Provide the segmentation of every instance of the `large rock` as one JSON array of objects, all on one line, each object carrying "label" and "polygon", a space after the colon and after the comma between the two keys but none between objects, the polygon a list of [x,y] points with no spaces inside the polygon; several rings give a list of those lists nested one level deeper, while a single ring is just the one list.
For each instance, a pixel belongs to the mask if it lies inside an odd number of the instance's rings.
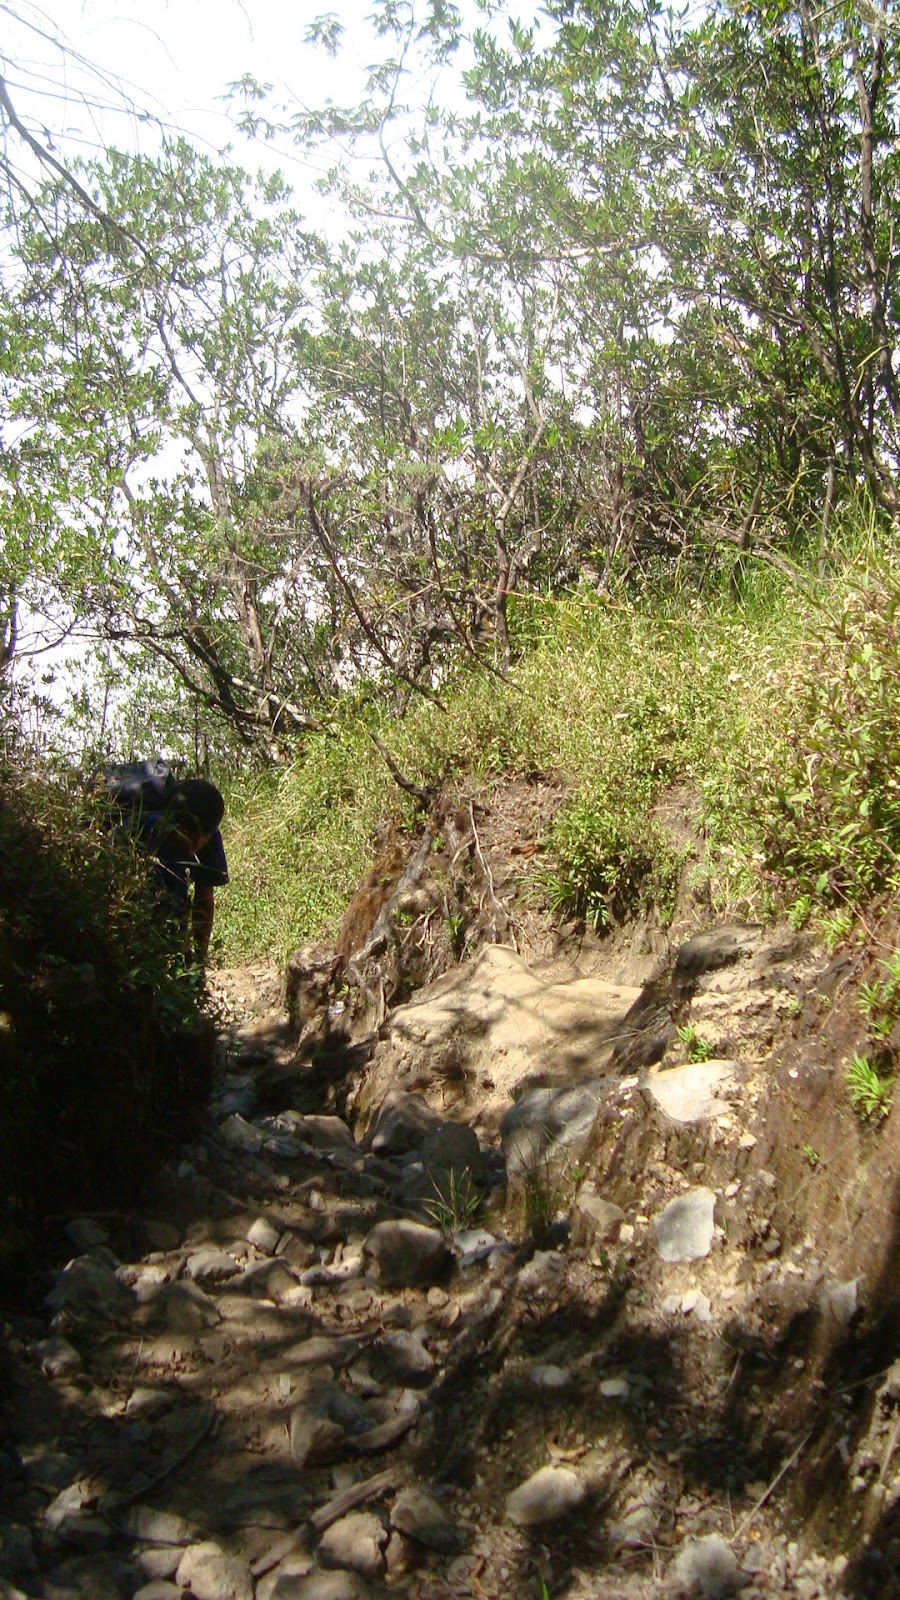
[{"label": "large rock", "polygon": [[84,1255],[71,1260],[60,1273],[45,1302],[48,1308],[56,1312],[67,1310],[81,1317],[107,1317],[119,1311],[131,1297],[119,1281],[113,1268],[91,1255]]},{"label": "large rock", "polygon": [[404,1489],[398,1494],[391,1512],[391,1525],[414,1542],[441,1553],[449,1553],[456,1549],[460,1541],[458,1531],[440,1504],[430,1493],[418,1486],[413,1485]]},{"label": "large rock", "polygon": [[449,1186],[454,1184],[458,1187],[466,1176],[475,1184],[483,1183],[486,1171],[486,1162],[474,1130],[466,1124],[452,1121],[440,1123],[429,1132],[421,1145],[420,1158],[425,1171],[438,1190],[449,1192]]},{"label": "large rock", "polygon": [[712,1534],[686,1541],[670,1567],[668,1576],[679,1594],[694,1600],[725,1600],[739,1590],[747,1581],[730,1547],[719,1534]]},{"label": "large rock", "polygon": [[699,933],[681,945],[677,951],[674,970],[677,979],[688,980],[732,964],[753,951],[759,941],[760,929],[754,925],[727,923]]},{"label": "large rock", "polygon": [[367,1130],[363,1143],[363,1148],[383,1157],[399,1156],[420,1148],[427,1136],[442,1120],[420,1095],[392,1089],[382,1099]]},{"label": "large rock", "polygon": [[404,1172],[401,1194],[405,1203],[416,1204],[435,1220],[448,1226],[467,1218],[477,1206],[487,1179],[487,1162],[473,1129],[461,1122],[442,1122],[435,1125],[425,1137],[417,1151],[418,1160]]},{"label": "large rock", "polygon": [[577,1160],[586,1145],[598,1108],[606,1094],[607,1084],[602,1081],[555,1089],[541,1087],[526,1092],[504,1115],[500,1125],[501,1138],[509,1175],[514,1178],[518,1175],[532,1172],[545,1157],[552,1165],[562,1164],[569,1159]]},{"label": "large rock", "polygon": [[285,1003],[292,1027],[300,1031],[329,1001],[334,981],[342,965],[342,960],[332,947],[320,944],[303,946],[297,950],[288,963],[285,981]]},{"label": "large rock", "polygon": [[307,1142],[315,1148],[334,1152],[355,1153],[356,1145],[352,1132],[346,1122],[334,1115],[304,1114],[302,1123],[303,1131]]},{"label": "large rock", "polygon": [[246,1235],[247,1242],[253,1245],[260,1253],[269,1256],[274,1254],[284,1230],[280,1230],[268,1219],[264,1217],[259,1217],[247,1228]]},{"label": "large rock", "polygon": [[616,1051],[622,1044],[626,1019],[641,990],[593,978],[559,981],[556,971],[535,969],[509,947],[493,945],[484,947],[473,962],[460,965],[420,991],[392,1014],[390,1038],[378,1045],[362,1098],[369,1107],[379,1103],[386,1091],[407,1085],[440,1094],[443,1105],[446,1085],[465,1083],[467,1098],[479,1104],[484,1122],[498,1122],[515,1091],[530,1079],[543,1085],[588,1083],[609,1071]]},{"label": "large rock", "polygon": [[137,1504],[122,1514],[121,1527],[123,1532],[145,1543],[167,1546],[182,1546],[197,1541],[198,1535],[196,1525],[175,1513],[158,1510],[149,1506]]},{"label": "large rock", "polygon": [[293,1408],[290,1420],[290,1439],[292,1455],[299,1465],[311,1467],[330,1464],[340,1460],[352,1449],[351,1437],[372,1427],[372,1419],[361,1402],[334,1385],[326,1384]]},{"label": "large rock", "polygon": [[378,1340],[368,1353],[367,1365],[372,1376],[378,1381],[401,1385],[422,1386],[430,1382],[435,1372],[435,1361],[421,1342],[410,1332],[399,1330]]},{"label": "large rock", "polygon": [[55,1567],[45,1577],[40,1591],[45,1600],[120,1600],[116,1566],[110,1559],[80,1556],[73,1558]]},{"label": "large rock", "polygon": [[237,1262],[226,1251],[213,1247],[206,1247],[196,1251],[189,1256],[184,1267],[185,1276],[192,1281],[203,1283],[215,1283],[236,1275],[240,1270]]},{"label": "large rock", "polygon": [[279,1578],[270,1593],[270,1600],[371,1600],[372,1592],[363,1577],[356,1573],[346,1570],[314,1572],[302,1577],[284,1576]]},{"label": "large rock", "polygon": [[428,1286],[437,1283],[448,1274],[453,1262],[452,1253],[439,1231],[415,1222],[402,1219],[379,1223],[367,1236],[364,1247],[365,1254],[375,1266],[381,1285],[386,1288]]},{"label": "large rock", "polygon": [[220,1315],[214,1300],[194,1283],[182,1280],[175,1283],[164,1285],[155,1302],[156,1307],[163,1312],[167,1328],[174,1332],[187,1333],[196,1332],[217,1322]]},{"label": "large rock", "polygon": [[37,1342],[33,1347],[33,1353],[37,1358],[43,1372],[51,1377],[64,1377],[71,1376],[82,1369],[82,1360],[78,1351],[63,1336],[51,1336]]},{"label": "large rock", "polygon": [[579,1191],[572,1208],[571,1219],[571,1230],[572,1242],[575,1247],[586,1247],[607,1241],[617,1235],[620,1226],[625,1220],[625,1212],[618,1206],[599,1195],[591,1183],[585,1183]]}]

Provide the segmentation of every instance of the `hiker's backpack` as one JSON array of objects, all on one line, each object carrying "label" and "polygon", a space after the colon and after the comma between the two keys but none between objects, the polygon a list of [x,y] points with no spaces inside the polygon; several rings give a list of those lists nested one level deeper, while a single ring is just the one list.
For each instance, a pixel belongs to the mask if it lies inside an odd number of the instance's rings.
[{"label": "hiker's backpack", "polygon": [[100,781],[100,787],[111,810],[123,817],[164,809],[177,781],[168,763],[159,757],[140,762],[111,765],[105,768]]}]

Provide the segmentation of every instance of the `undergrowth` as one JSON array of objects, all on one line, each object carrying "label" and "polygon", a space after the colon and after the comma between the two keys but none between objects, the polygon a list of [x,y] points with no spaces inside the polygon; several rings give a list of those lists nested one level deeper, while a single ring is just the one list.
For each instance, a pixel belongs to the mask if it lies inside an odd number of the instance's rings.
[{"label": "undergrowth", "polygon": [[169,932],[161,925],[148,889],[146,863],[136,860],[129,849],[111,842],[108,823],[92,801],[54,782],[25,776],[8,766],[0,768],[0,1204],[0,1262],[28,1237],[39,1207],[122,1198],[143,1182],[165,1146],[182,1132],[207,1087],[212,1055],[210,1028],[201,1012],[196,984],[180,965]]},{"label": "undergrowth", "polygon": [[[900,688],[900,577],[888,563],[861,559],[821,589],[823,598],[766,568],[744,583],[740,606],[726,596],[704,602],[677,594],[615,603],[591,593],[517,603],[519,635],[533,641],[506,681],[475,674],[443,687],[444,711],[422,701],[401,722],[379,721],[376,732],[410,781],[437,791],[449,778],[471,791],[503,774],[552,773],[569,791],[552,827],[535,881],[550,914],[585,918],[601,929],[651,904],[665,917],[693,849],[692,880],[710,908],[765,919],[784,908],[796,919],[848,919],[870,896],[895,885],[900,854],[900,726],[894,714]],[[373,834],[391,819],[411,826],[413,815],[356,714],[333,733],[309,740],[301,764],[234,797],[229,833],[233,886],[223,898],[220,950],[231,960],[266,951],[280,958],[300,943],[333,933],[349,895],[373,861]],[[673,790],[691,796],[703,845],[699,850],[667,829],[662,804]]]}]

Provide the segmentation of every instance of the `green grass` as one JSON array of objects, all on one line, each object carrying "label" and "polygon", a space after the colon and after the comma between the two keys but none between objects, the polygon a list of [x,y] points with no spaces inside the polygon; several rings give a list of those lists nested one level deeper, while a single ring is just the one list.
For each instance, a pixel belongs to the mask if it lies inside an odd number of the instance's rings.
[{"label": "green grass", "polygon": [[303,762],[282,772],[262,775],[245,784],[237,780],[228,785],[225,833],[231,883],[218,896],[214,951],[219,960],[236,963],[266,954],[280,961],[299,946],[334,931],[357,883],[370,861],[372,831],[397,809],[398,790],[372,744],[359,729],[349,726],[336,737],[323,735],[311,741]]},{"label": "green grass", "polygon": [[[702,815],[705,860],[693,870],[710,908],[764,919],[785,909],[796,923],[851,928],[854,908],[900,881],[900,632],[894,622],[900,586],[890,567],[857,564],[826,588],[829,611],[789,581],[763,569],[745,584],[743,605],[672,594],[663,599],[612,603],[593,594],[513,603],[513,632],[531,642],[504,685],[494,676],[464,676],[442,688],[446,711],[421,701],[402,722],[379,721],[377,730],[402,770],[419,785],[456,781],[467,793],[502,774],[547,773],[561,779],[569,793],[551,829],[536,886],[550,914],[584,917],[600,929],[650,904],[668,914],[688,851],[665,831],[654,808],[675,783],[695,795]],[[220,898],[219,957],[234,961],[267,952],[281,958],[300,943],[333,934],[351,892],[375,859],[379,829],[412,822],[410,805],[390,777],[356,710],[332,734],[311,737],[297,766],[233,794],[227,829],[233,884]]]},{"label": "green grass", "polygon": [[676,1028],[677,1038],[690,1062],[703,1062],[714,1058],[716,1048],[714,1044],[700,1035],[692,1024],[687,1024]]}]

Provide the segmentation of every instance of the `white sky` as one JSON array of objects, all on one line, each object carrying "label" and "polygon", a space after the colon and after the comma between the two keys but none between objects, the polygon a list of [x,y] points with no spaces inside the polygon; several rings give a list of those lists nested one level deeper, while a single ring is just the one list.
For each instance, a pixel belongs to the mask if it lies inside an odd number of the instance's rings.
[{"label": "white sky", "polygon": [[[212,152],[230,143],[239,162],[250,167],[279,165],[296,191],[301,206],[317,171],[286,138],[275,153],[236,134],[223,100],[229,84],[248,74],[273,86],[274,103],[320,107],[330,101],[350,105],[364,93],[365,68],[383,57],[391,42],[377,39],[367,21],[372,0],[312,0],[306,7],[286,0],[128,0],[127,5],[109,0],[0,0],[0,57],[14,104],[39,136],[51,135],[55,152],[64,158],[99,153],[105,143],[152,151],[158,138],[155,129],[119,112],[101,113],[84,103],[104,95],[110,103],[120,103],[123,88],[137,107],[158,116]],[[345,29],[341,50],[334,60],[321,48],[305,43],[304,34],[315,17],[325,12],[337,14]],[[110,77],[108,88],[79,67],[78,56]],[[52,43],[56,36],[70,48],[68,56]],[[530,11],[535,0],[526,0],[520,10]]]}]

